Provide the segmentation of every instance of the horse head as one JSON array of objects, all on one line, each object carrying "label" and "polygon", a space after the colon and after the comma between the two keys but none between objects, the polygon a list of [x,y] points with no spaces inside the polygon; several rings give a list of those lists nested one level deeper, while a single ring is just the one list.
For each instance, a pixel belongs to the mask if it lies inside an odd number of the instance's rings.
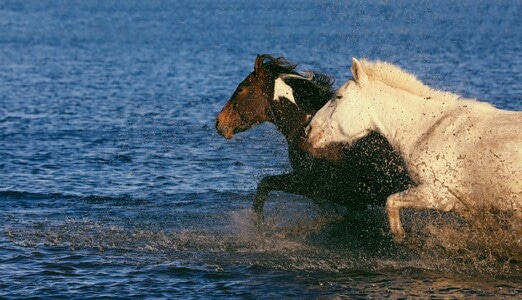
[{"label": "horse head", "polygon": [[[270,99],[273,98],[274,83],[275,79],[273,73],[268,69],[268,64],[280,64],[281,59],[277,59],[269,55],[266,54],[262,55],[258,55],[254,64],[254,71],[249,74],[238,86],[229,100],[224,106],[216,119],[216,130],[223,136],[228,139],[232,138],[235,133],[241,132],[251,128],[263,122],[270,121],[271,117]],[[265,63],[266,59],[270,59],[270,63]]]},{"label": "horse head", "polygon": [[370,97],[366,91],[372,88],[369,82],[368,77],[360,62],[354,57],[351,70],[353,77],[340,87],[336,93],[335,97],[331,100],[318,111],[310,122],[306,130],[309,142],[313,148],[322,148],[333,143],[345,143],[352,144],[374,130],[376,120],[372,120],[372,113],[366,98]]},{"label": "horse head", "polygon": [[254,65],[254,71],[247,76],[238,86],[230,99],[221,110],[216,119],[216,130],[223,136],[229,140],[236,133],[244,131],[264,122],[272,122],[286,135],[288,127],[294,129],[297,125],[308,121],[307,117],[316,112],[332,95],[331,87],[334,81],[327,75],[315,73],[309,73],[302,75],[294,71],[296,65],[292,64],[282,57],[276,58],[267,54],[257,56]]}]

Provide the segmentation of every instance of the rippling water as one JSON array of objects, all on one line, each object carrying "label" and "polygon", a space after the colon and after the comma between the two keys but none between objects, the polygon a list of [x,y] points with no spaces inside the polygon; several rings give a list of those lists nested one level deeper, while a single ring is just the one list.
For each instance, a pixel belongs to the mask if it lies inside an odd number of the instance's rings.
[{"label": "rippling water", "polygon": [[281,193],[272,193],[267,204],[267,225],[263,230],[253,225],[249,211],[257,182],[264,175],[289,171],[285,141],[272,125],[263,125],[226,142],[214,131],[214,117],[243,78],[251,71],[256,53],[271,53],[299,63],[301,69],[314,69],[335,75],[338,86],[346,80],[352,56],[392,61],[412,72],[429,85],[484,100],[504,109],[522,110],[522,23],[522,4],[517,1],[423,1],[413,4],[408,1],[271,1],[265,2],[213,1],[0,1],[0,222],[0,298],[44,298],[177,298],[266,298],[471,297],[481,296],[518,298],[522,292],[520,240],[502,238],[503,232],[473,232],[452,215],[406,211],[406,226],[419,238],[402,247],[392,244],[382,207],[354,214],[337,207],[317,208],[307,198]]}]

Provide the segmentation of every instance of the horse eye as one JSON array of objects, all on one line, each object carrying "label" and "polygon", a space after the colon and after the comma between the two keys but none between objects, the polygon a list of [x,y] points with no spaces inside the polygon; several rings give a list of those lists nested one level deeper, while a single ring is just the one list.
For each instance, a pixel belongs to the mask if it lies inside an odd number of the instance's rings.
[{"label": "horse eye", "polygon": [[344,97],[341,95],[336,95],[336,99],[340,99]]}]

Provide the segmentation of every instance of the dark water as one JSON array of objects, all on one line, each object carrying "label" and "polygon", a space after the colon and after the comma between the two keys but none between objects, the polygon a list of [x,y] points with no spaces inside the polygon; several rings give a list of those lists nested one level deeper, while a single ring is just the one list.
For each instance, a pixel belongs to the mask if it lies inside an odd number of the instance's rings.
[{"label": "dark water", "polygon": [[289,170],[284,139],[268,124],[225,141],[213,129],[214,118],[240,81],[251,71],[256,53],[273,53],[301,64],[300,69],[315,69],[335,75],[338,86],[346,80],[352,56],[392,61],[411,71],[431,86],[479,98],[506,109],[522,110],[522,2],[514,1],[276,1],[1,1],[0,6],[0,273],[0,298],[236,298],[409,298],[522,297],[521,237],[502,238],[503,232],[473,232],[453,216],[424,212],[405,212],[406,226],[415,238],[402,247],[392,244],[382,208],[354,214],[335,207],[318,209],[306,198],[280,193],[271,194],[267,208],[267,226],[261,230],[253,225],[248,211],[259,178]]}]

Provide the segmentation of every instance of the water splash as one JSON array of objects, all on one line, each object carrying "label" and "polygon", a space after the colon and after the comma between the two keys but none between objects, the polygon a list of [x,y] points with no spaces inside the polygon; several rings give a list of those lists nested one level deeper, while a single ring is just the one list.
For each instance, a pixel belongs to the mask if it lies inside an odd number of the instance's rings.
[{"label": "water splash", "polygon": [[72,251],[91,249],[100,253],[122,252],[137,259],[156,259],[160,262],[171,261],[198,265],[235,266],[241,265],[292,271],[349,272],[364,270],[371,272],[386,272],[411,268],[461,274],[487,274],[497,276],[515,276],[521,272],[520,255],[520,233],[512,230],[516,224],[498,223],[499,227],[493,230],[485,230],[484,223],[471,223],[452,214],[427,211],[404,210],[404,218],[408,236],[405,245],[395,245],[390,236],[384,208],[373,208],[364,212],[352,213],[332,208],[320,210],[309,201],[297,201],[289,195],[277,195],[276,204],[267,204],[265,221],[261,227],[249,209],[240,208],[215,217],[219,222],[205,222],[186,224],[171,228],[166,224],[159,227],[141,219],[139,215],[125,220],[99,220],[87,218],[46,219],[5,225],[3,232],[14,245],[25,247],[67,247]]}]

